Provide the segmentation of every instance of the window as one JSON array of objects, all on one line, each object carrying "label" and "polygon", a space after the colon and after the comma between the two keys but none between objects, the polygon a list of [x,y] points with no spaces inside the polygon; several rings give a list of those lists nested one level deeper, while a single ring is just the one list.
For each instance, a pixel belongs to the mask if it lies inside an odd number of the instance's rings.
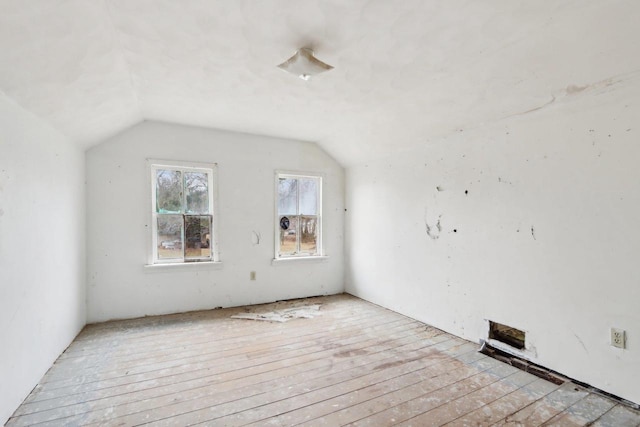
[{"label": "window", "polygon": [[152,264],[218,261],[216,222],[214,211],[215,205],[216,165],[178,162],[161,162],[151,161],[152,199]]},{"label": "window", "polygon": [[277,195],[276,236],[276,258],[322,256],[322,235],[321,206],[322,180],[320,176],[277,173],[276,178]]}]

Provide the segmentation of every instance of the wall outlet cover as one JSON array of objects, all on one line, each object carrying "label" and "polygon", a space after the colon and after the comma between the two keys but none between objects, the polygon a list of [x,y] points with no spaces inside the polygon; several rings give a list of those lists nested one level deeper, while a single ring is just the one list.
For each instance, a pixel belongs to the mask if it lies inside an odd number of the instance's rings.
[{"label": "wall outlet cover", "polygon": [[625,331],[621,329],[615,328],[611,328],[611,345],[618,348],[622,348],[624,349],[626,345],[626,340]]}]

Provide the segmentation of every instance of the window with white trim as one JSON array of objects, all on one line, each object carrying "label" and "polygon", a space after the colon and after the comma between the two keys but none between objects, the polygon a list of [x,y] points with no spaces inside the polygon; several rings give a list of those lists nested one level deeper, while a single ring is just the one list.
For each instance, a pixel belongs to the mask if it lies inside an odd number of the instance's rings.
[{"label": "window with white trim", "polygon": [[276,205],[277,211],[275,228],[276,232],[276,259],[282,258],[322,256],[322,177],[315,175],[303,175],[283,173],[276,173]]},{"label": "window with white trim", "polygon": [[152,263],[156,264],[218,261],[215,209],[215,185],[217,185],[216,164],[209,164],[178,162],[150,161],[152,188]]}]

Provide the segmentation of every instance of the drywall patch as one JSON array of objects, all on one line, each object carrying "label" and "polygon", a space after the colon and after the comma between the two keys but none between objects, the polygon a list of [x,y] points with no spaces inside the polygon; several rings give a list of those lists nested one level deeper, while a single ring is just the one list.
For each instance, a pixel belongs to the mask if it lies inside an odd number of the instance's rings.
[{"label": "drywall patch", "polygon": [[240,319],[278,322],[282,323],[297,318],[313,318],[321,314],[320,309],[321,304],[312,304],[314,305],[309,305],[294,307],[262,313],[239,313],[229,316],[234,319]]}]

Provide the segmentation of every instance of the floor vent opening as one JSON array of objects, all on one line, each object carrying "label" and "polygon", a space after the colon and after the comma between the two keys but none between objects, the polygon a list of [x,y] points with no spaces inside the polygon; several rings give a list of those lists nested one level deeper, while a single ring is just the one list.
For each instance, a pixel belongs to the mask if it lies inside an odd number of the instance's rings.
[{"label": "floor vent opening", "polygon": [[516,349],[521,350],[525,348],[525,332],[516,328],[491,321],[489,321],[489,338],[502,342]]}]

